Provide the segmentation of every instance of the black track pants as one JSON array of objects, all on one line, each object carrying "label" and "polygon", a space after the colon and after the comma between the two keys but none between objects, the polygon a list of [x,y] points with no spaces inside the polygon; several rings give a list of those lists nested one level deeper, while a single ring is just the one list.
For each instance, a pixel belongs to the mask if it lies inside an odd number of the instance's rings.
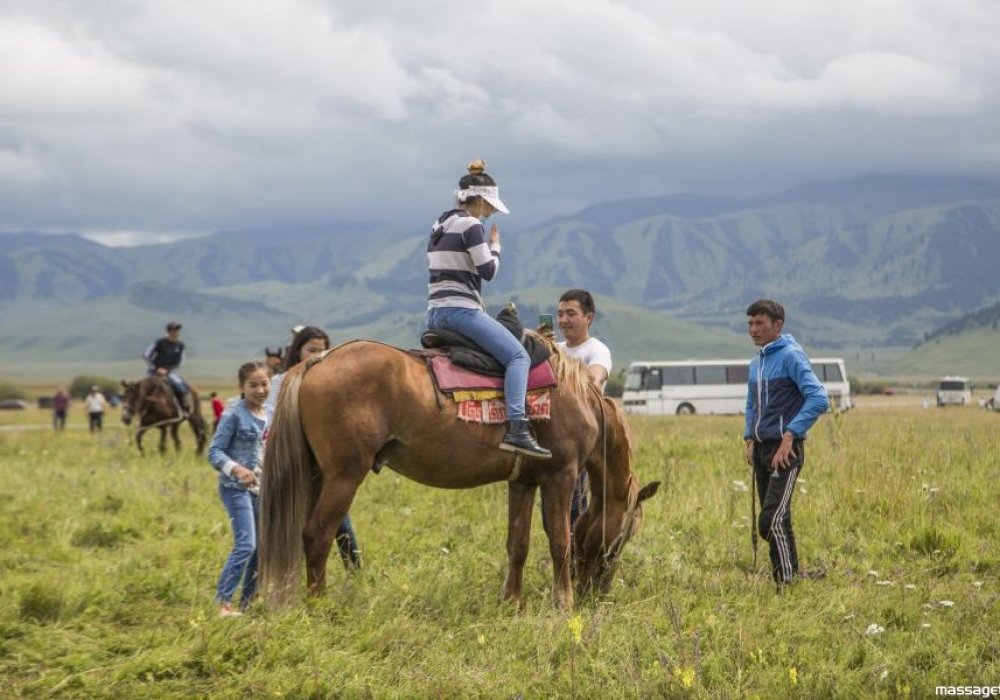
[{"label": "black track pants", "polygon": [[780,445],[780,441],[755,442],[753,451],[754,473],[760,509],[757,525],[760,536],[768,542],[773,579],[779,583],[791,583],[799,573],[797,550],[792,526],[791,505],[796,480],[804,463],[804,442],[796,439],[793,443],[793,457],[789,468],[773,470],[770,461]]}]

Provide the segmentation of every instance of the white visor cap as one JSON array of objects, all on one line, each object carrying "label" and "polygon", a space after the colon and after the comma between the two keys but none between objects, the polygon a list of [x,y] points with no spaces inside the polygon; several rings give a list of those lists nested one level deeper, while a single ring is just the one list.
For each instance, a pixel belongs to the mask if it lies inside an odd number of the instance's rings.
[{"label": "white visor cap", "polygon": [[461,202],[465,202],[468,198],[476,196],[481,197],[485,200],[498,211],[505,214],[509,214],[510,212],[499,197],[498,187],[494,186],[473,186],[464,189],[456,190],[455,194],[457,199]]}]

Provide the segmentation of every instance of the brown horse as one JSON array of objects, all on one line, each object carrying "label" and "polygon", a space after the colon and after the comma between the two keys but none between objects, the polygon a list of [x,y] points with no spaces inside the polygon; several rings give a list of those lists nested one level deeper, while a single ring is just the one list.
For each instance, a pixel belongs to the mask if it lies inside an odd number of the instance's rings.
[{"label": "brown horse", "polygon": [[160,430],[159,452],[166,452],[166,437],[168,428],[174,444],[175,450],[179,451],[181,447],[178,431],[179,424],[186,420],[189,422],[196,437],[198,454],[204,451],[206,440],[206,425],[200,411],[200,403],[196,390],[190,389],[191,410],[186,418],[181,416],[174,393],[165,379],[158,377],[149,377],[136,382],[120,381],[124,389],[123,394],[121,421],[127,426],[131,424],[133,416],[137,416],[136,446],[143,455],[142,437],[148,429],[156,428]]},{"label": "brown horse", "polygon": [[457,418],[455,403],[435,390],[423,358],[380,343],[356,341],[338,347],[314,363],[299,366],[286,373],[265,452],[259,547],[260,575],[270,606],[281,605],[296,588],[304,545],[309,593],[318,594],[325,588],[326,562],[337,527],[361,483],[371,469],[386,466],[420,483],[440,488],[469,488],[504,480],[509,482],[508,572],[504,589],[505,598],[520,602],[535,492],[540,487],[553,568],[553,601],[558,608],[572,607],[570,513],[571,494],[580,469],[586,467],[591,478],[592,503],[575,524],[577,591],[608,590],[623,546],[641,521],[641,502],[656,492],[658,481],[640,489],[630,468],[631,452],[627,423],[614,403],[600,395],[582,364],[555,348],[551,360],[560,385],[552,392],[552,420],[536,426],[540,443],[553,452],[552,460],[538,461],[521,458],[498,449],[504,426],[469,424]]}]

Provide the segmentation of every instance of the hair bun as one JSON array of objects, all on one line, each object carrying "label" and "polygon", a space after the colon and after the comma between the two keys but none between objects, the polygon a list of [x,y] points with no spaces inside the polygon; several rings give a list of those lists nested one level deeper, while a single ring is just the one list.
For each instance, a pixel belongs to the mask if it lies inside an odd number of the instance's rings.
[{"label": "hair bun", "polygon": [[467,167],[468,171],[470,175],[479,175],[485,172],[486,164],[482,159],[476,159],[470,163]]}]

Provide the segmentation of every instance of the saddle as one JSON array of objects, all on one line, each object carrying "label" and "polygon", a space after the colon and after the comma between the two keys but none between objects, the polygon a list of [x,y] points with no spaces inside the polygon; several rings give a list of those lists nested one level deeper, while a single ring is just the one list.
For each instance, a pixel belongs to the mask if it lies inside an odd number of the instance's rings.
[{"label": "saddle", "polygon": [[[471,339],[459,333],[443,329],[425,331],[420,337],[422,348],[440,350],[456,365],[477,374],[502,378],[506,372],[503,365]],[[534,368],[547,360],[551,354],[549,348],[534,335],[527,334],[512,304],[508,304],[497,314],[496,319],[518,339],[529,355],[530,366]]]},{"label": "saddle", "polygon": [[[465,421],[490,424],[503,423],[505,419],[503,388],[504,366],[471,339],[458,333],[445,330],[425,331],[420,338],[424,350],[410,351],[425,358],[435,385],[439,391],[450,396],[458,406],[458,416]],[[497,315],[497,320],[521,341],[530,358],[526,404],[526,411],[530,420],[544,420],[550,417],[550,403],[548,389],[557,385],[557,380],[548,359],[551,354],[549,347],[536,336],[526,333],[511,303]]]}]

